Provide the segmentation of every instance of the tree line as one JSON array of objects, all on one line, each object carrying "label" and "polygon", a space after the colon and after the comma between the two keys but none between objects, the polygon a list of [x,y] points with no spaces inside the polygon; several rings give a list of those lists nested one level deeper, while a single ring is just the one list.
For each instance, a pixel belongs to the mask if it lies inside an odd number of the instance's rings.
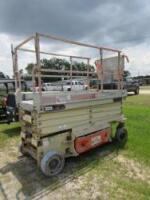
[{"label": "tree line", "polygon": [[[62,69],[65,70],[70,70],[71,64],[70,62],[65,59],[56,58],[52,58],[50,59],[43,59],[39,62],[41,62],[41,67],[45,69],[49,69],[62,70]],[[75,71],[86,71],[87,69],[87,67],[89,67],[89,71],[93,72],[95,71],[94,66],[86,64],[87,63],[74,61],[72,64],[72,69]],[[27,73],[30,74],[32,73],[32,68],[33,70],[34,65],[33,63],[29,63],[26,68]]]}]

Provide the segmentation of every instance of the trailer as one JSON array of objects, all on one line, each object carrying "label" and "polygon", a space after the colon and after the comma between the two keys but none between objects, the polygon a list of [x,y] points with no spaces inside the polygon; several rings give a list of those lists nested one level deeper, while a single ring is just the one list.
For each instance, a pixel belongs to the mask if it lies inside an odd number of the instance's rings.
[{"label": "trailer", "polygon": [[[118,50],[81,43],[66,39],[44,34],[36,33],[36,34],[28,38],[12,50],[13,65],[16,87],[16,100],[18,105],[21,127],[21,141],[20,150],[22,154],[31,156],[36,160],[38,165],[46,176],[53,176],[61,172],[65,163],[65,158],[69,157],[76,156],[104,144],[112,141],[112,122],[117,124],[115,136],[119,143],[125,143],[127,140],[127,131],[124,126],[124,117],[122,107],[122,103],[127,94],[122,85],[123,79],[123,72],[125,60],[125,56]],[[100,57],[95,59],[95,71],[90,71],[88,67],[92,58],[88,57],[70,55],[47,52],[40,50],[40,43],[43,38],[54,40],[69,44],[96,50]],[[42,91],[42,77],[46,77],[58,77],[72,81],[75,78],[85,79],[89,80],[94,76],[96,76],[100,83],[101,87],[98,86],[96,89],[87,88],[87,90],[83,90],[75,91],[70,89],[69,91]],[[33,87],[32,92],[21,92],[20,81],[21,77],[19,73],[18,64],[18,51],[33,53],[35,53],[36,57],[35,67],[33,68],[32,77]],[[43,69],[40,62],[40,56],[41,54],[53,56],[58,56],[70,58],[70,70],[65,70]],[[87,61],[87,70],[81,72],[80,70],[72,71],[73,58]],[[112,79],[117,82],[117,89],[113,90],[103,90],[103,81]],[[34,50],[32,49],[23,48],[21,47],[30,41],[33,41]],[[116,55],[112,57],[104,57],[104,52],[110,52]],[[38,91],[36,90],[35,83],[35,79],[38,79]]]}]

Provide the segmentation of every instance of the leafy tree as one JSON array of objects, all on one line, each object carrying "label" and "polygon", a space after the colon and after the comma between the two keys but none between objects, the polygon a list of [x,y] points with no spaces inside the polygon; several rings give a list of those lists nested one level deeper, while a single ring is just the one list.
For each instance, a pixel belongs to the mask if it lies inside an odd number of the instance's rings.
[{"label": "leafy tree", "polygon": [[[63,69],[65,70],[69,70],[71,66],[70,61],[69,63],[66,59],[54,58],[50,58],[52,59],[47,60],[49,59],[43,59],[41,60],[41,64],[42,68],[49,69],[55,69],[59,70]],[[73,70],[76,71],[76,70],[85,71],[87,70],[87,64],[86,64],[83,62],[80,63],[76,61],[74,61],[72,65]],[[33,70],[34,65],[33,63],[29,63],[26,68],[27,73],[30,74],[32,73],[32,68]],[[89,71],[94,71],[94,67],[91,65],[89,65]]]},{"label": "leafy tree", "polygon": [[32,74],[32,70],[34,66],[34,64],[33,63],[29,63],[26,68],[26,70],[28,74]]},{"label": "leafy tree", "polygon": [[125,78],[131,76],[131,73],[129,71],[125,70],[124,71],[123,77]]},{"label": "leafy tree", "polygon": [[8,79],[11,78],[7,75],[6,75],[2,72],[0,72],[0,79]]},{"label": "leafy tree", "polygon": [[[53,72],[47,72],[47,74],[52,75],[57,75],[55,74],[60,75],[64,74],[61,72],[64,70],[70,70],[71,65],[70,62],[65,59],[56,58],[53,58],[49,59],[43,59],[40,61],[41,63],[42,68],[47,69],[60,70],[60,72],[59,73]],[[88,67],[86,63],[82,62],[73,61],[72,66],[73,71],[81,71],[81,74],[78,74],[74,72],[73,75],[81,75],[82,77],[82,71],[87,71],[87,67]],[[33,63],[29,63],[26,68],[26,70],[28,74],[32,74],[32,70],[34,66],[34,64]],[[61,79],[59,78],[48,78],[47,77],[43,78],[44,81],[48,81],[48,80],[52,81],[56,81]],[[95,70],[93,66],[91,65],[89,65],[89,71],[94,72]],[[65,75],[69,75],[67,72]],[[44,75],[44,72],[43,73]]]},{"label": "leafy tree", "polygon": [[5,78],[5,76],[3,72],[0,72],[0,78]]}]

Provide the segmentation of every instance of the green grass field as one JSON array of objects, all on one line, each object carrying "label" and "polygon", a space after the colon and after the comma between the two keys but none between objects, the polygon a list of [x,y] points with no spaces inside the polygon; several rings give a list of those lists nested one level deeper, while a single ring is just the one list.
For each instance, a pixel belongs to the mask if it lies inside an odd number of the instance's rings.
[{"label": "green grass field", "polygon": [[18,123],[11,123],[10,125],[8,124],[0,124],[0,148],[4,147],[6,145],[13,140],[19,140],[20,128],[20,124]]},{"label": "green grass field", "polygon": [[[9,182],[12,182],[12,186],[14,189],[14,194],[17,193],[17,190],[21,191],[27,197],[31,197],[28,199],[32,199],[32,195],[38,195],[37,190],[43,192],[43,197],[45,195],[46,188],[52,197],[50,192],[54,190],[53,195],[59,199],[63,196],[63,199],[90,199],[102,199],[111,199],[118,200],[122,199],[148,200],[150,196],[150,172],[149,168],[150,164],[150,95],[139,95],[137,96],[128,96],[124,103],[123,110],[124,108],[124,113],[127,119],[126,123],[126,127],[128,130],[128,141],[125,147],[119,151],[115,151],[113,145],[105,146],[114,152],[104,156],[100,156],[101,151],[94,150],[94,153],[89,151],[86,155],[82,155],[75,158],[69,159],[65,166],[63,174],[53,179],[48,179],[42,176],[41,172],[37,170],[35,163],[34,164],[28,159],[20,162],[17,157],[18,153],[17,147],[19,143],[20,139],[19,135],[20,131],[19,123],[12,123],[11,125],[3,124],[0,125],[0,151],[1,155],[9,153],[9,157],[2,156],[3,163],[8,162],[7,159],[11,159],[11,164],[6,165],[9,169],[11,173],[1,176],[1,168],[0,171],[0,177],[3,181],[2,186],[6,184],[6,188],[9,188]],[[22,183],[16,186],[13,183],[15,181]],[[5,194],[9,193],[9,190],[5,189]],[[14,177],[8,175],[14,173]],[[11,144],[11,149],[7,148]],[[67,180],[66,186],[63,185]],[[102,147],[102,153],[105,148]],[[1,190],[0,192],[0,199],[1,197]],[[23,186],[19,189],[20,185]]]},{"label": "green grass field", "polygon": [[129,96],[126,100],[124,106],[124,111],[126,118],[127,116],[126,126],[128,130],[129,138],[127,145],[126,151],[127,155],[132,156],[140,161],[142,161],[146,163],[144,164],[150,165],[150,95],[141,95],[137,96]]}]

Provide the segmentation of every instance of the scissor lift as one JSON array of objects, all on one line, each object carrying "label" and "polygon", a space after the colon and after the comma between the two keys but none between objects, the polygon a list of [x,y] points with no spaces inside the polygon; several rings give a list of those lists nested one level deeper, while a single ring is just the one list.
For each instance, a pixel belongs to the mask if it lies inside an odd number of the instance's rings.
[{"label": "scissor lift", "polygon": [[[122,110],[122,99],[126,96],[126,92],[123,88],[123,84],[122,80],[124,65],[124,57],[121,53],[121,51],[77,42],[53,36],[37,33],[30,37],[13,49],[13,66],[16,83],[16,97],[20,115],[21,129],[21,144],[20,149],[22,153],[31,155],[37,162],[38,166],[40,166],[43,173],[48,176],[52,176],[58,174],[63,169],[66,157],[76,156],[89,150],[111,141],[112,139],[112,134],[111,127],[113,122],[117,122],[116,137],[119,142],[125,142],[127,139],[127,132],[124,126],[124,118]],[[86,71],[74,70],[72,68],[73,58],[77,59],[86,60],[89,67],[91,58],[87,57],[62,54],[40,51],[40,39],[45,38],[62,42],[73,45],[81,46],[97,50],[99,54],[99,58],[95,59],[96,69],[94,72],[90,71],[88,67]],[[99,86],[95,89],[88,88],[87,90],[79,91],[42,91],[42,77],[56,77],[69,79],[71,81],[75,78],[86,78],[89,84],[91,76],[96,76],[100,83],[100,88]],[[20,82],[21,76],[18,67],[18,51],[35,53],[36,57],[35,67],[33,68],[32,77],[33,87],[32,92],[22,92]],[[40,62],[40,55],[42,54],[65,57],[70,58],[70,70],[63,70],[42,69]],[[103,84],[105,79],[109,79],[111,76],[116,82],[117,86],[117,90],[103,90]],[[30,41],[34,41],[34,49],[21,48],[25,44]],[[114,53],[116,56],[105,58],[103,57],[105,51]],[[38,91],[36,90],[35,83],[35,79],[38,79]]]}]

